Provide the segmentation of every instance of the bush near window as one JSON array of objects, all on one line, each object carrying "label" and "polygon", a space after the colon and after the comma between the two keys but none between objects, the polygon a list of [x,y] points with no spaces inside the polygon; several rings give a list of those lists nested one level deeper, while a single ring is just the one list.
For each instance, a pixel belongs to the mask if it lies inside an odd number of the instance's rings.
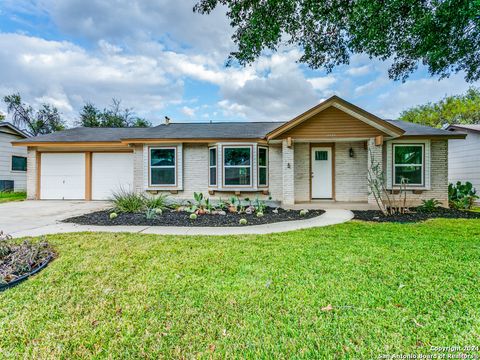
[{"label": "bush near window", "polygon": [[450,182],[448,190],[449,202],[449,207],[456,209],[466,209],[468,210],[472,208],[475,200],[479,198],[476,194],[476,190],[471,183],[467,181],[464,185],[459,180],[455,185]]}]

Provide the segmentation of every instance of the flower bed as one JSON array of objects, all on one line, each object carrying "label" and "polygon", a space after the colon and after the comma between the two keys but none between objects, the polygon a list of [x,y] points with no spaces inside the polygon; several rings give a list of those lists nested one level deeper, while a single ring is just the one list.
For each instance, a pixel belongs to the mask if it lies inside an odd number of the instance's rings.
[{"label": "flower bed", "polygon": [[33,243],[26,239],[21,243],[16,243],[8,236],[0,232],[0,291],[15,285],[41,270],[53,259],[55,254],[52,248],[48,243],[44,241]]},{"label": "flower bed", "polygon": [[[263,212],[263,216],[259,217],[254,212],[253,214],[224,212],[221,214],[205,214],[197,215],[195,220],[190,218],[192,214],[187,211],[165,210],[160,214],[153,216],[153,218],[148,219],[143,212],[127,213],[118,213],[116,217],[111,218],[112,210],[100,211],[66,219],[65,222],[87,225],[118,226],[122,225],[127,226],[131,225],[150,226],[176,226],[183,227],[187,226],[216,227],[225,227],[266,224],[287,221],[309,219],[320,215],[325,212],[322,210],[315,210],[304,212],[295,210],[275,209],[267,207]],[[247,224],[240,224],[240,219],[246,219]]]},{"label": "flower bed", "polygon": [[458,218],[473,219],[480,218],[480,213],[470,211],[445,208],[440,207],[430,212],[421,211],[419,208],[412,208],[404,214],[396,214],[387,216],[383,215],[381,211],[377,210],[364,210],[362,211],[358,210],[353,211],[355,216],[354,219],[366,221],[379,222],[397,222],[399,223],[416,222],[422,221],[433,218]]}]

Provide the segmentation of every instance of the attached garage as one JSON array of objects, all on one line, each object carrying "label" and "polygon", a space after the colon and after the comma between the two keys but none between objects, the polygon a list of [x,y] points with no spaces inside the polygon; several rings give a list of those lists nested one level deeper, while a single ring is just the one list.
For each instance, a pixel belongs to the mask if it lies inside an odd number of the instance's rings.
[{"label": "attached garage", "polygon": [[129,152],[89,152],[67,153],[51,153],[45,152],[40,154],[40,198],[47,200],[109,200],[113,193],[122,189],[129,190],[133,189],[133,154]]},{"label": "attached garage", "polygon": [[112,193],[122,189],[131,190],[133,186],[133,157],[132,153],[92,153],[92,200],[105,200],[111,198]]},{"label": "attached garage", "polygon": [[85,153],[41,153],[41,172],[40,176],[41,192],[41,199],[71,199],[69,200],[85,199],[86,170],[85,161]]}]

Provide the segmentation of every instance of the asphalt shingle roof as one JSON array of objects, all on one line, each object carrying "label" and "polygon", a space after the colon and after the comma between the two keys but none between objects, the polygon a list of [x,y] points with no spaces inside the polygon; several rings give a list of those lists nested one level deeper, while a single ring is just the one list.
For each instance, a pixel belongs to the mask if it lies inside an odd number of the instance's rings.
[{"label": "asphalt shingle roof", "polygon": [[454,128],[469,130],[477,131],[480,132],[480,124],[451,124],[447,129],[451,127]]},{"label": "asphalt shingle roof", "polygon": [[396,126],[404,130],[405,132],[402,136],[452,136],[451,132],[441,129],[431,127],[409,122],[404,121],[400,120],[384,120],[391,124]]}]

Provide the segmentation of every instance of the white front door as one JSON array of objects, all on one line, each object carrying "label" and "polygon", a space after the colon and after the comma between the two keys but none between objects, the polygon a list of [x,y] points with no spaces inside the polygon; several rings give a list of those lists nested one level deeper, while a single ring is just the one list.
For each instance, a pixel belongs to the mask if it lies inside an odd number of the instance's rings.
[{"label": "white front door", "polygon": [[311,184],[311,196],[315,199],[330,199],[333,197],[332,178],[332,147],[311,147],[311,166],[312,170],[311,177],[312,175]]},{"label": "white front door", "polygon": [[41,174],[40,187],[41,199],[68,199],[72,200],[81,199],[85,199],[85,153],[41,153]]},{"label": "white front door", "polygon": [[133,154],[129,153],[92,153],[92,200],[107,200],[111,198],[114,192],[117,192],[121,190],[129,191],[133,190]]}]

